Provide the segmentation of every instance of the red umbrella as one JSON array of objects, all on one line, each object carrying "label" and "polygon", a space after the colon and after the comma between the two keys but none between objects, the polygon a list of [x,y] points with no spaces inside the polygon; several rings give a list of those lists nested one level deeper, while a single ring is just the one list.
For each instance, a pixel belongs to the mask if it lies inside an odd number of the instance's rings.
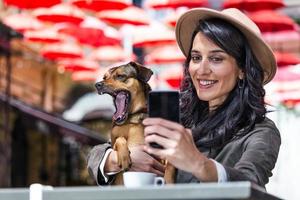
[{"label": "red umbrella", "polygon": [[291,53],[283,52],[274,52],[276,58],[277,64],[280,67],[282,67],[290,65],[295,65],[300,63],[300,58],[296,55]]},{"label": "red umbrella", "polygon": [[223,8],[232,8],[230,7],[241,9],[239,10],[253,11],[264,10],[271,9],[272,10],[280,8],[285,6],[283,0],[225,0],[223,3]]},{"label": "red umbrella", "polygon": [[59,4],[49,8],[41,8],[34,10],[33,15],[37,17],[39,19],[43,21],[46,21],[56,23],[66,22],[76,24],[80,24],[78,23],[82,22],[85,17],[85,13],[76,7],[68,4]]},{"label": "red umbrella", "polygon": [[60,71],[68,71],[72,72],[83,71],[92,71],[94,72],[98,70],[99,68],[99,64],[96,62],[92,60],[84,59],[65,59],[67,60],[62,60],[58,61],[58,67]]},{"label": "red umbrella", "polygon": [[104,46],[109,45],[120,45],[122,40],[121,33],[120,35],[119,31],[112,27],[108,26],[102,22],[98,19],[93,17],[87,17],[83,22],[78,25],[68,24],[64,24],[59,26],[58,30],[59,32],[68,34],[74,36],[80,43],[90,45],[94,47]]},{"label": "red umbrella", "polygon": [[100,41],[95,41],[95,45],[93,46],[112,46],[116,45],[118,46],[120,45],[122,40],[122,36],[119,31],[112,27],[108,26],[106,26],[104,30],[104,34]]},{"label": "red umbrella", "polygon": [[251,19],[257,24],[261,31],[262,32],[273,32],[287,30],[295,30],[296,24],[291,18],[283,14],[270,10],[261,10],[263,11],[259,11],[251,13],[248,14]]},{"label": "red umbrella", "polygon": [[100,47],[94,51],[90,54],[89,59],[95,60],[103,62],[116,62],[125,61],[127,58],[127,56],[123,48],[119,46],[103,46],[105,47]]},{"label": "red umbrella", "polygon": [[146,3],[146,7],[149,7],[155,9],[160,9],[171,8],[175,9],[179,7],[187,7],[191,8],[196,7],[208,7],[209,5],[208,0],[147,0]]},{"label": "red umbrella", "polygon": [[283,31],[273,32],[263,33],[263,35],[262,35],[265,41],[270,45],[273,50],[277,51],[296,52],[300,49],[300,35],[298,31],[296,30],[286,30],[288,31]]},{"label": "red umbrella", "polygon": [[66,36],[59,33],[56,30],[49,28],[40,30],[32,31],[26,31],[24,34],[24,40],[35,42],[48,43],[52,43],[61,42],[65,40],[66,40],[67,37]]},{"label": "red umbrella", "polygon": [[126,8],[131,5],[130,1],[128,0],[73,0],[70,2],[78,7],[94,11],[111,10],[120,10]]},{"label": "red umbrella", "polygon": [[296,90],[300,91],[300,65],[293,65],[295,66],[290,66],[282,68],[278,68],[278,69],[274,78],[270,83],[271,84],[266,85],[266,89],[270,92],[270,94],[281,92],[284,92]]},{"label": "red umbrella", "polygon": [[29,9],[41,7],[48,7],[52,6],[61,2],[61,0],[4,0],[4,3],[8,5],[12,5],[22,9]]},{"label": "red umbrella", "polygon": [[111,10],[103,11],[98,13],[98,17],[102,20],[108,23],[116,25],[130,24],[133,25],[149,25],[150,21],[150,16],[149,18],[147,14],[143,9],[133,6],[131,6],[127,8],[122,10]]},{"label": "red umbrella", "polygon": [[150,47],[160,45],[164,45],[175,44],[176,42],[175,35],[174,31],[168,29],[162,26],[139,26],[141,27],[136,27],[136,28],[133,34],[133,43],[134,47]]},{"label": "red umbrella", "polygon": [[41,49],[41,53],[44,58],[51,60],[56,60],[68,58],[81,58],[83,55],[83,51],[80,46],[76,45],[77,44],[65,43],[60,43],[56,44],[52,44],[46,45]]},{"label": "red umbrella", "polygon": [[42,22],[30,15],[25,13],[19,13],[17,14],[6,16],[3,20],[4,23],[12,28],[17,31],[22,32],[26,31],[27,30],[35,30],[40,29],[44,27],[44,25]]},{"label": "red umbrella", "polygon": [[278,69],[274,78],[270,83],[266,85],[266,93],[267,91],[266,99],[270,102],[283,102],[287,100],[291,100],[300,99],[300,69],[300,65],[293,65],[295,66],[290,66]]},{"label": "red umbrella", "polygon": [[153,50],[152,52],[145,56],[145,60],[146,64],[159,64],[176,63],[180,63],[184,62],[185,58],[185,57],[182,53],[178,48],[177,46],[167,46],[163,47],[159,47]]}]

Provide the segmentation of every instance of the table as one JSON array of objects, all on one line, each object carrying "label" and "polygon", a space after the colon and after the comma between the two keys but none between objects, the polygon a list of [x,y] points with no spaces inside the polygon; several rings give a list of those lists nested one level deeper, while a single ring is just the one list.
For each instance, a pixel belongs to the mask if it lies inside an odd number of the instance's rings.
[{"label": "table", "polygon": [[[225,199],[254,200],[274,200],[281,199],[265,192],[264,189],[249,182],[227,182],[225,183],[212,183],[190,184],[182,184],[159,186],[148,186],[137,188],[126,188],[122,186],[110,186],[100,187],[96,186],[76,187],[54,187],[41,190],[42,195],[35,195],[35,199],[32,194],[30,200],[180,200],[201,199]],[[0,199],[11,200],[24,200],[29,199],[29,189],[0,189]]]}]

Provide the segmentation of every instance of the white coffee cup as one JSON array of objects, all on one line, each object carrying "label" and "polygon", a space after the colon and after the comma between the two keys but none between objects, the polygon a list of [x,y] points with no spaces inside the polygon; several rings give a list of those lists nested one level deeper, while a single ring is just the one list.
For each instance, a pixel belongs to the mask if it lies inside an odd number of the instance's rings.
[{"label": "white coffee cup", "polygon": [[140,187],[150,185],[164,185],[165,183],[164,178],[162,177],[157,177],[156,174],[147,172],[133,172],[129,171],[131,172],[125,172],[123,173],[123,177],[124,185],[131,188],[134,187]]}]

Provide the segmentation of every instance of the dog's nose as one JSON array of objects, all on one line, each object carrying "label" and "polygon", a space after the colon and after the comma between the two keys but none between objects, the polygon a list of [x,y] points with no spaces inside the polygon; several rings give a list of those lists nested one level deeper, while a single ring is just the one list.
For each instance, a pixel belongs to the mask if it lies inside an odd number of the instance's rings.
[{"label": "dog's nose", "polygon": [[97,82],[95,85],[96,89],[99,90],[103,87],[103,83],[101,82]]}]

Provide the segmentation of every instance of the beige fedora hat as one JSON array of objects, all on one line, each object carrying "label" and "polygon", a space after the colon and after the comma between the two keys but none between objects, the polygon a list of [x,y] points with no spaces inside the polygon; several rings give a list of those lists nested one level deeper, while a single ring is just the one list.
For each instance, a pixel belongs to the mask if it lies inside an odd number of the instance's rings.
[{"label": "beige fedora hat", "polygon": [[261,36],[261,32],[255,23],[247,17],[247,16],[237,9],[233,8],[226,9],[222,11],[215,10],[206,8],[194,8],[196,9],[191,9],[182,15],[178,20],[176,26],[176,39],[179,46],[181,50],[186,57],[189,55],[190,46],[193,33],[198,24],[199,20],[203,19],[212,18],[218,18],[223,19],[233,25],[237,28],[244,34],[248,41],[257,59],[261,65],[264,71],[264,79],[263,83],[265,84],[271,81],[274,76],[276,72],[277,66],[276,62],[275,57],[271,49],[263,40]]}]

